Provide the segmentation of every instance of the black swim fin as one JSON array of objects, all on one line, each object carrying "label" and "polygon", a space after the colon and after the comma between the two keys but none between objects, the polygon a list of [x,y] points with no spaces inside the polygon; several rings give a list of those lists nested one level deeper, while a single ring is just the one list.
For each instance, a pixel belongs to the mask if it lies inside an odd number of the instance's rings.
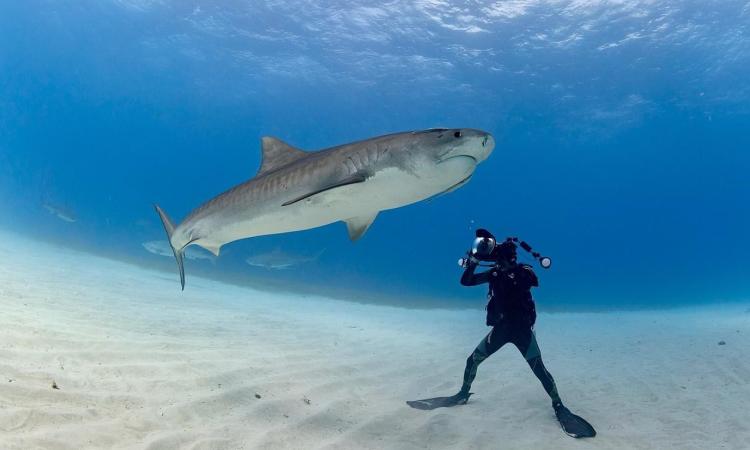
[{"label": "black swim fin", "polygon": [[564,432],[570,436],[575,438],[596,437],[596,432],[592,425],[590,424],[584,419],[574,414],[567,408],[560,403],[555,405],[554,406],[556,416]]},{"label": "black swim fin", "polygon": [[405,402],[412,408],[423,410],[431,410],[443,407],[451,407],[461,405],[465,405],[468,401],[469,397],[474,393],[460,393],[447,397],[438,397]]}]

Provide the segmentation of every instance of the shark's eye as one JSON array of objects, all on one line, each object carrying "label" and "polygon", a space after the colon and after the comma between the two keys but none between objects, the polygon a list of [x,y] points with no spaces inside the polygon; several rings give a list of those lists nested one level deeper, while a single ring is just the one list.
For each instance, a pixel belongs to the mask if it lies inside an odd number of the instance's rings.
[{"label": "shark's eye", "polygon": [[461,131],[457,131],[455,132],[454,133],[454,137],[459,138],[463,135],[462,134]]}]

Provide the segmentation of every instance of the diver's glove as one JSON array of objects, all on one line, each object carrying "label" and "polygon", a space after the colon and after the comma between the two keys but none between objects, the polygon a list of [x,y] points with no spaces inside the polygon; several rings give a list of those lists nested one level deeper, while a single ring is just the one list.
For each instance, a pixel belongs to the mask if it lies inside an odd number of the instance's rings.
[{"label": "diver's glove", "polygon": [[458,261],[459,266],[460,266],[465,269],[474,268],[479,264],[479,260],[469,252],[468,251],[466,257],[460,258]]}]

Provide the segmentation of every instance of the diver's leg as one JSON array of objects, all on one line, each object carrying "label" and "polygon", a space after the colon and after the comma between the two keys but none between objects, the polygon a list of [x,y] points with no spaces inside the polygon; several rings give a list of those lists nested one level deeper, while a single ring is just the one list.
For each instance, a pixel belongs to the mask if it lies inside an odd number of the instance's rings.
[{"label": "diver's leg", "polygon": [[535,333],[530,329],[524,330],[519,330],[513,341],[519,350],[524,356],[532,371],[541,382],[545,390],[552,400],[554,406],[562,404],[553,378],[544,365],[541,357],[541,353],[535,337]]},{"label": "diver's leg", "polygon": [[458,395],[464,396],[468,398],[469,391],[472,383],[474,381],[479,364],[503,346],[507,341],[506,333],[499,326],[495,326],[481,342],[467,359],[464,374],[462,387]]},{"label": "diver's leg", "polygon": [[525,331],[520,330],[511,337],[512,342],[516,345],[521,352],[534,373],[541,382],[544,388],[552,400],[552,406],[555,412],[555,415],[565,433],[575,438],[586,437],[594,437],[596,433],[595,429],[584,419],[574,414],[563,405],[559,396],[554,380],[543,364],[540,351],[533,331],[528,327]]}]

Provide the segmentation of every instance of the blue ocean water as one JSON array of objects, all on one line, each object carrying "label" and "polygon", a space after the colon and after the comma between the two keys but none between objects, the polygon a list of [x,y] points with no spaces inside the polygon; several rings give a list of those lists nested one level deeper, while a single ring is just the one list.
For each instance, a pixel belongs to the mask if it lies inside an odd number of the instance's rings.
[{"label": "blue ocean water", "polygon": [[[750,291],[750,182],[750,3],[746,1],[566,0],[334,2],[116,0],[32,1],[0,3],[0,224],[33,236],[171,271],[179,288],[173,260],[146,252],[141,243],[164,238],[151,204],[158,203],[177,221],[205,200],[253,176],[260,162],[259,137],[271,134],[303,149],[314,150],[392,132],[443,126],[480,128],[494,134],[498,146],[468,185],[448,195],[381,214],[362,240],[350,243],[343,223],[303,232],[256,238],[227,245],[218,261],[187,260],[187,277],[205,275],[227,280],[303,292],[325,292],[355,300],[426,306],[482,306],[483,290],[460,287],[457,260],[470,245],[475,227],[486,227],[499,236],[518,236],[554,259],[553,269],[539,272],[542,284],[536,295],[540,309],[657,307],[728,300],[746,300]],[[248,266],[246,258],[278,249],[293,255],[321,255],[284,271]]]}]

